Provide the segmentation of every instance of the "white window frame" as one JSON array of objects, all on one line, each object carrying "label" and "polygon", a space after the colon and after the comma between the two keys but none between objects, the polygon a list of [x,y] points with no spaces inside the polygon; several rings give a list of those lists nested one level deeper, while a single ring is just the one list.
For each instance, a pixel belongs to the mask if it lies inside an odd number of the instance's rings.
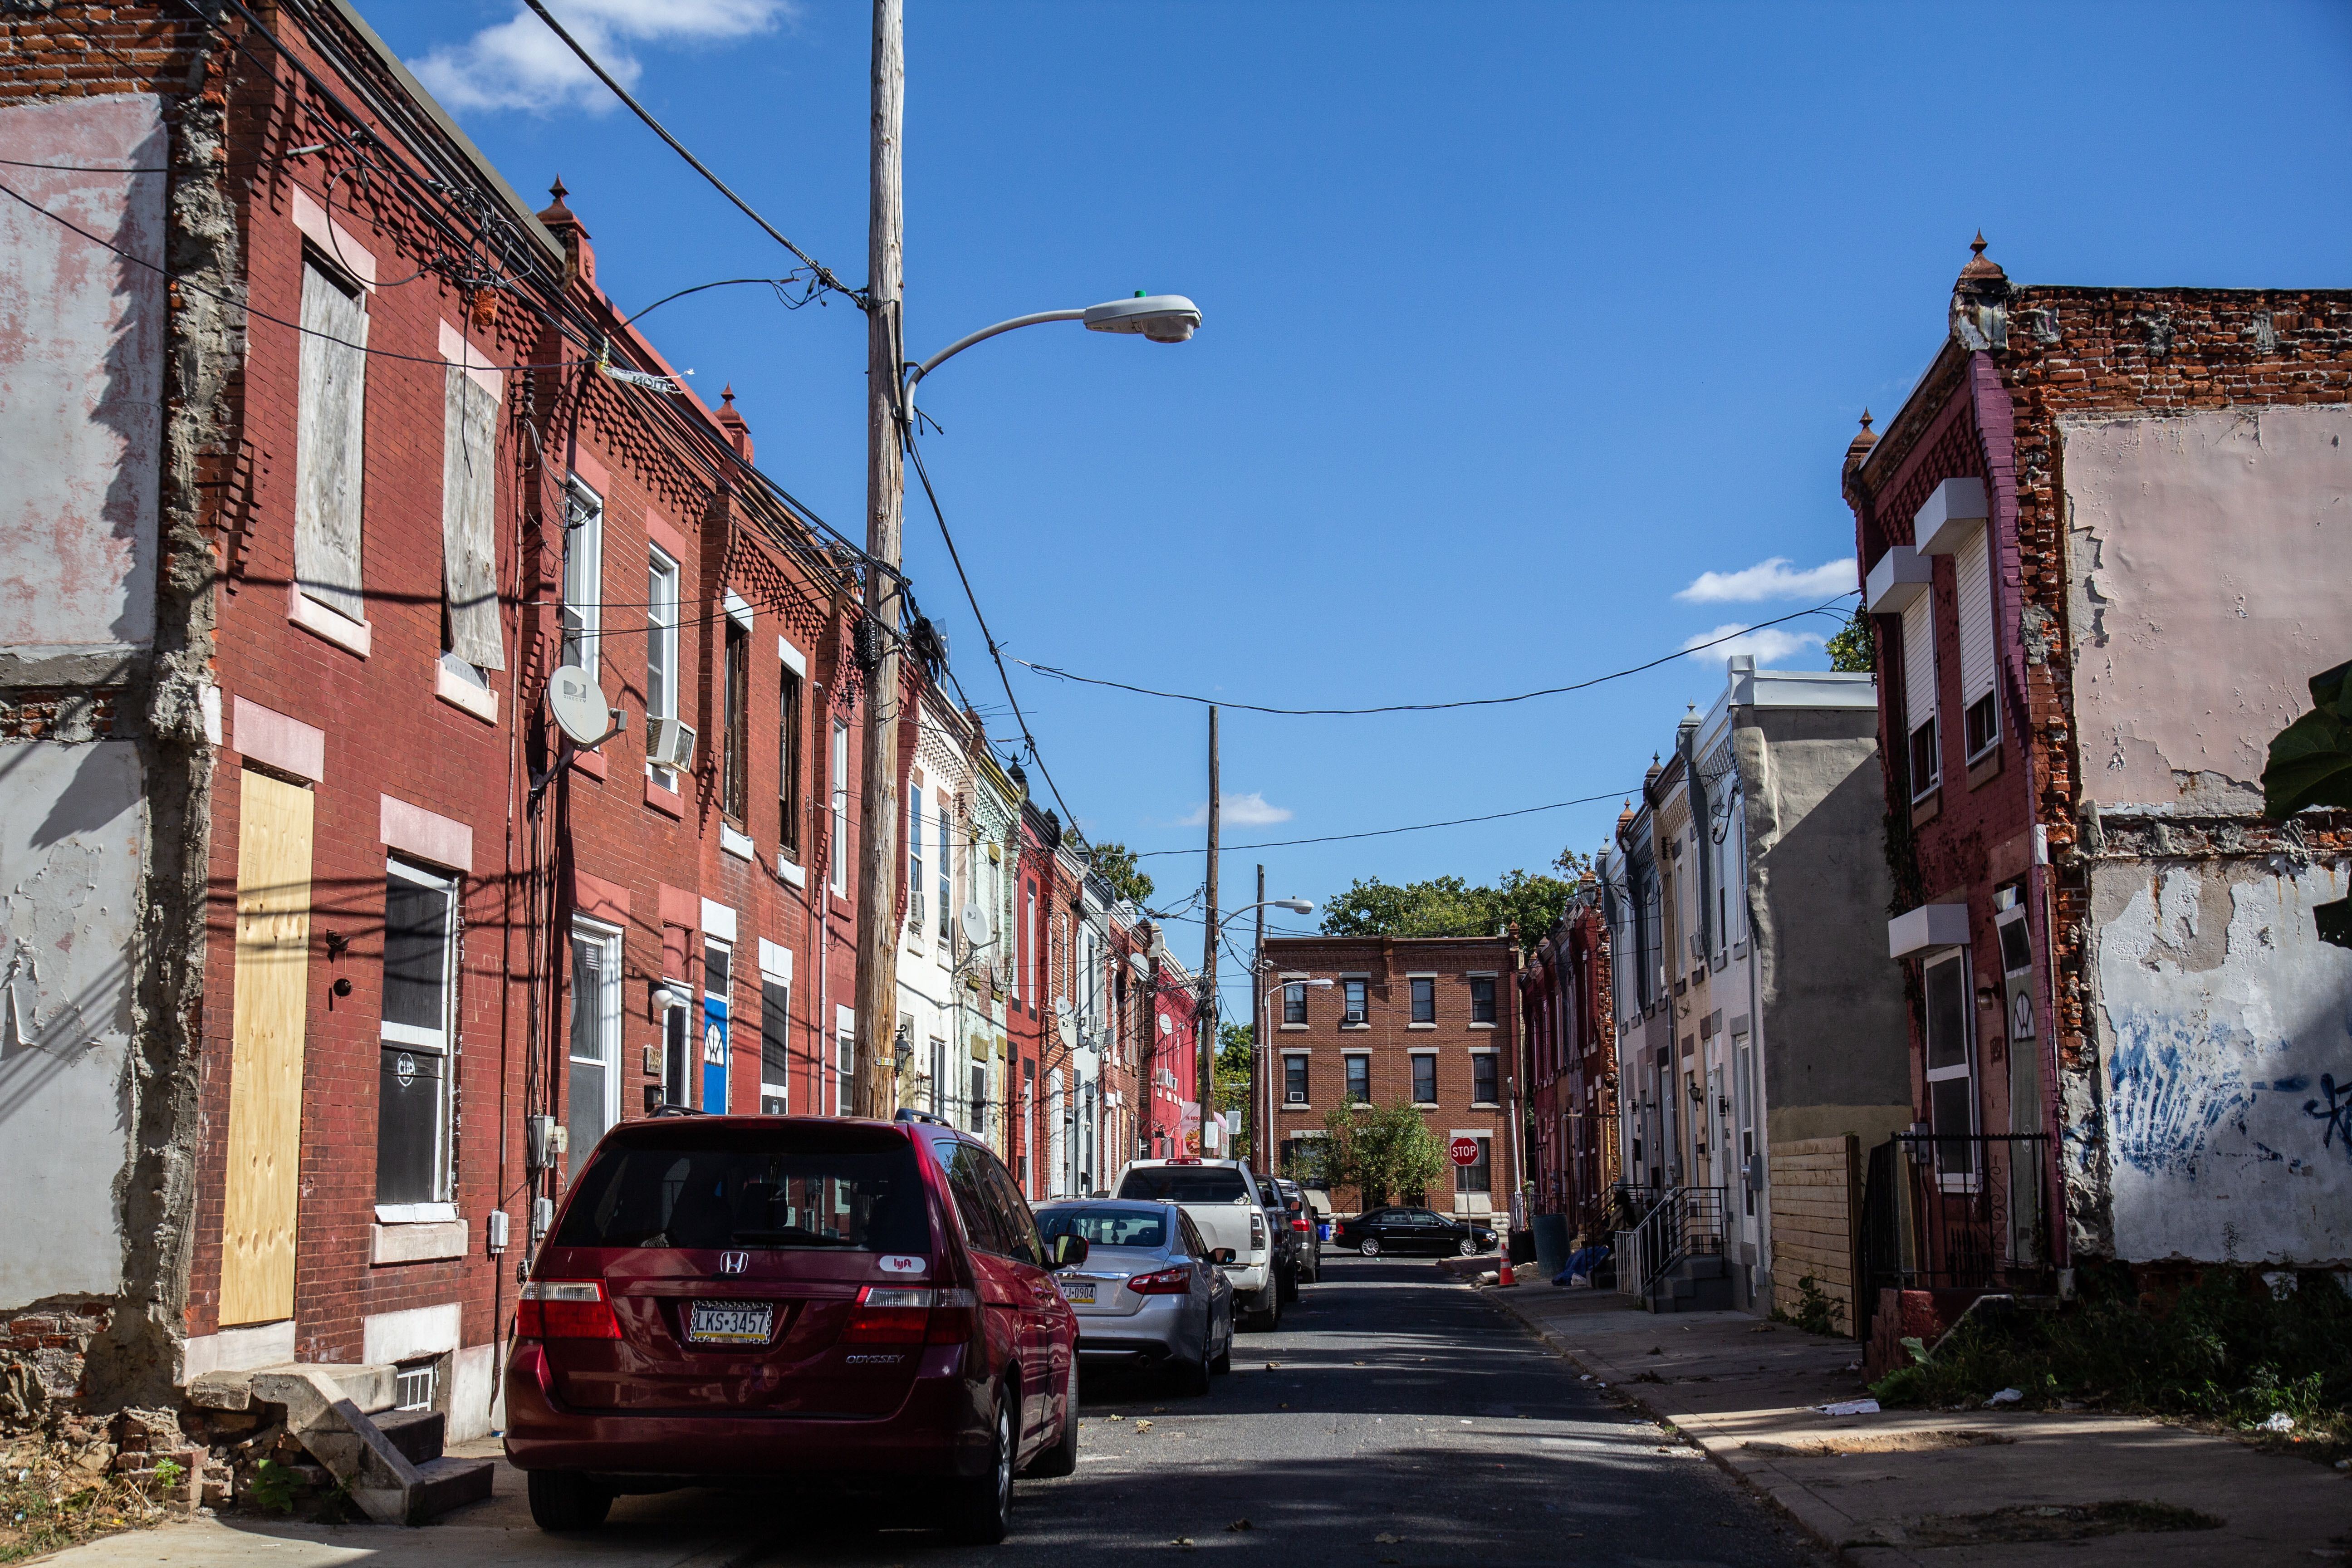
[{"label": "white window frame", "polygon": [[[1342,1099],[1344,1103],[1369,1105],[1372,1103],[1371,1055],[1369,1051],[1349,1050],[1342,1052]],[[1353,1076],[1353,1066],[1359,1062],[1363,1063],[1364,1093],[1360,1099],[1353,1097],[1348,1086]]]},{"label": "white window frame", "polygon": [[[955,838],[952,816],[952,797],[945,789],[935,790],[939,855],[935,877],[940,907],[936,926],[937,943],[943,947],[950,946],[956,921],[952,921]],[[970,886],[971,868],[968,862],[966,875]]]},{"label": "white window frame", "polygon": [[848,867],[849,799],[847,774],[850,725],[846,720],[835,719],[833,723],[830,753],[830,772],[832,841],[828,850],[828,876],[832,892],[837,896],[846,896]]},{"label": "white window frame", "polygon": [[[1416,1047],[1406,1051],[1409,1060],[1409,1091],[1414,1092],[1413,1105],[1424,1108],[1439,1104],[1438,1066],[1439,1049],[1434,1047]],[[1418,1096],[1420,1067],[1425,1060],[1429,1065],[1431,1097],[1424,1100]]]},{"label": "white window frame", "polygon": [[601,496],[576,473],[567,482],[565,503],[565,541],[561,613],[562,635],[559,663],[576,663],[594,679],[600,670],[602,558],[604,506]]},{"label": "white window frame", "polygon": [[[576,1050],[580,1011],[585,1002],[575,982],[572,990],[573,1026],[566,1035],[567,1066],[596,1060],[604,1069],[601,1134],[620,1121],[622,1062],[622,987],[623,932],[617,926],[575,915],[570,939],[572,944],[592,943],[599,950],[598,982],[593,1017],[602,1054],[600,1058],[583,1058]],[[564,1087],[567,1097],[566,1127],[570,1129],[567,1179],[575,1174],[595,1140],[580,1138],[570,1119],[577,1102],[571,1097],[572,1075],[567,1071]]]},{"label": "white window frame", "polygon": [[[1408,1029],[1434,1030],[1437,1026],[1437,974],[1433,972],[1409,973],[1406,977],[1408,988]],[[1428,988],[1430,1018],[1424,1022],[1414,1016],[1419,1001],[1419,988],[1425,984]]]},{"label": "white window frame", "polygon": [[834,1080],[833,1114],[841,1118],[852,1114],[850,1100],[853,1090],[856,1047],[855,1009],[850,1007],[836,1005],[832,1069]]},{"label": "white window frame", "polygon": [[[1497,972],[1466,972],[1462,978],[1471,991],[1473,1015],[1466,1026],[1476,1030],[1493,1030],[1498,1027],[1501,1006],[1501,991],[1500,977]],[[1482,1021],[1475,1018],[1475,983],[1481,980],[1488,981],[1494,987],[1493,1005],[1496,1015],[1495,1018]]]},{"label": "white window frame", "polygon": [[[648,748],[659,720],[679,718],[679,619],[682,577],[679,563],[657,547],[648,546],[648,603],[646,610],[648,672],[645,699]],[[677,786],[677,771],[646,762],[646,774],[658,787],[675,792]],[[662,656],[659,679],[652,671],[656,647]]]},{"label": "white window frame", "polygon": [[[1342,1007],[1339,1026],[1342,1030],[1370,1029],[1370,975],[1360,974],[1340,974],[1339,981]],[[1361,1011],[1350,1021],[1348,989],[1351,984],[1360,987],[1364,998]]]},{"label": "white window frame", "polygon": [[[1922,1065],[1928,1095],[1931,1170],[1942,1190],[1949,1192],[1975,1192],[1979,1177],[1972,1153],[1967,1170],[1947,1171],[1940,1157],[1940,1144],[1933,1142],[1948,1131],[1934,1121],[1934,1085],[1957,1080],[1968,1085],[1969,1126],[1951,1136],[1974,1136],[1979,1130],[1980,1110],[1975,1079],[1976,1048],[1974,974],[1969,946],[1959,946],[1934,954],[1922,963]],[[1936,1044],[1933,1033],[1934,1007],[1932,991],[1937,971],[1948,966],[1957,968],[1961,992],[1961,1038],[1958,1063],[1935,1067]],[[1973,1152],[1974,1144],[1963,1145]]]},{"label": "white window frame", "polygon": [[[764,1113],[766,1100],[777,1100],[783,1108],[780,1114],[791,1115],[790,1056],[791,1029],[790,1019],[793,982],[789,968],[772,968],[766,961],[767,947],[763,941],[758,974],[761,994],[761,1071],[760,1094]],[[785,1081],[778,1082],[767,1077],[766,1036],[769,988],[772,986],[782,991],[784,1019],[783,1038],[786,1051]],[[783,953],[788,966],[790,955],[788,950]]]},{"label": "white window frame", "polygon": [[[1287,1110],[1311,1110],[1311,1051],[1292,1049],[1282,1051],[1284,1094],[1282,1109]],[[1299,1066],[1306,1082],[1306,1092],[1297,1100],[1290,1100],[1288,1091],[1290,1068],[1294,1062]]]},{"label": "white window frame", "polygon": [[[924,787],[919,777],[908,784],[907,798],[907,923],[909,939],[919,939],[926,925],[924,834]],[[944,909],[940,913],[944,921]]]},{"label": "white window frame", "polygon": [[458,878],[396,858],[386,858],[386,878],[443,891],[447,897],[443,944],[442,1027],[436,1030],[394,1023],[379,1016],[379,1042],[439,1057],[443,1064],[442,1089],[436,1112],[434,1198],[415,1202],[376,1205],[379,1220],[428,1221],[455,1219],[451,1121],[452,1098],[455,1087],[457,1005],[457,985],[461,890]]}]

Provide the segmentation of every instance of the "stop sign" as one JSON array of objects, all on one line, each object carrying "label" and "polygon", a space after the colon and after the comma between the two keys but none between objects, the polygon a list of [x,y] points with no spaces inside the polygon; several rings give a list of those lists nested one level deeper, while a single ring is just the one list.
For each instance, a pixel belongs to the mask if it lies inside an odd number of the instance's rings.
[{"label": "stop sign", "polygon": [[1459,1166],[1472,1166],[1478,1162],[1481,1152],[1480,1140],[1469,1137],[1462,1137],[1452,1140],[1450,1147],[1450,1153],[1453,1163]]}]

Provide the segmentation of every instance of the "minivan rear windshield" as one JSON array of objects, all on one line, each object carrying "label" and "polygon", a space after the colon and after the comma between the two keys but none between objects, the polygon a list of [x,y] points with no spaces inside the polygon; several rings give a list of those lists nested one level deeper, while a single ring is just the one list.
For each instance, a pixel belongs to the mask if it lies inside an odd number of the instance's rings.
[{"label": "minivan rear windshield", "polygon": [[902,1137],[846,1148],[835,1141],[795,1148],[790,1136],[696,1138],[690,1124],[657,1140],[635,1139],[608,1145],[583,1174],[553,1244],[561,1247],[709,1249],[840,1249],[920,1255],[932,1251],[924,1190],[912,1147]]},{"label": "minivan rear windshield", "polygon": [[1117,1197],[1190,1204],[1248,1203],[1248,1188],[1241,1171],[1233,1167],[1191,1166],[1144,1166],[1128,1172]]}]

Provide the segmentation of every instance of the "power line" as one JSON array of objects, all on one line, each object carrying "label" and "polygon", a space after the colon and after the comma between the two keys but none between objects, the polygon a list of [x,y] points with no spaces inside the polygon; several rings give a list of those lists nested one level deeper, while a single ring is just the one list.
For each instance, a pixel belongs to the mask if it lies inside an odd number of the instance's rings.
[{"label": "power line", "polygon": [[1509,704],[1578,691],[1642,672],[1769,627],[1813,615],[1838,614],[1831,606],[1860,591],[1855,589],[1816,606],[1749,626],[1735,632],[1685,647],[1649,661],[1574,683],[1507,696],[1416,703],[1398,703],[1360,708],[1287,708],[1234,701],[1225,698],[1150,689],[1106,679],[1087,676],[1015,658],[1014,661],[1049,678],[1119,689],[1144,696],[1278,716],[1363,716],[1398,712],[1430,711]]},{"label": "power line", "polygon": [[[1635,791],[1612,791],[1586,797],[1475,816],[1374,830],[1261,843],[1221,846],[1220,853],[1366,838],[1504,819],[1629,796]],[[1195,848],[1134,851],[1137,858],[1206,853],[1205,847]]]},{"label": "power line", "polygon": [[808,268],[818,284],[839,292],[865,310],[870,307],[866,292],[847,287],[829,269],[795,245],[743,200],[632,97],[579,42],[560,25],[540,0],[525,0],[532,11],[621,101],[732,204]]}]

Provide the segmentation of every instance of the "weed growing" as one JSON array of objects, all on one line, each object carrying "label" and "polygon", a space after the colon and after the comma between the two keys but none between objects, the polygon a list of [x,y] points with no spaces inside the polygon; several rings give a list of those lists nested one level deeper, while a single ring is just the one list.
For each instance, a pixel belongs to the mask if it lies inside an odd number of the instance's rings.
[{"label": "weed growing", "polygon": [[38,1440],[26,1442],[0,1457],[0,1563],[12,1563],[49,1553],[85,1540],[157,1522],[170,1511],[160,1499],[169,1491],[160,1476],[152,1482],[103,1473],[104,1449],[95,1454],[71,1452]]},{"label": "weed growing", "polygon": [[2352,1339],[2352,1299],[2326,1274],[2275,1276],[2276,1285],[2251,1269],[2212,1268],[2166,1301],[2140,1295],[2127,1270],[2083,1271],[2078,1300],[2065,1310],[1973,1316],[1933,1349],[1906,1340],[1914,1360],[1874,1384],[1871,1391],[1886,1405],[1974,1406],[2002,1388],[2018,1388],[2029,1407],[2052,1408],[2066,1403],[2189,1417],[2312,1445],[2329,1456],[2352,1442],[2352,1360],[2343,1349]]},{"label": "weed growing", "polygon": [[1794,1313],[1776,1306],[1771,1314],[1773,1321],[1790,1324],[1811,1333],[1827,1336],[1844,1336],[1844,1306],[1822,1291],[1813,1276],[1804,1275],[1798,1280],[1798,1301]]}]

